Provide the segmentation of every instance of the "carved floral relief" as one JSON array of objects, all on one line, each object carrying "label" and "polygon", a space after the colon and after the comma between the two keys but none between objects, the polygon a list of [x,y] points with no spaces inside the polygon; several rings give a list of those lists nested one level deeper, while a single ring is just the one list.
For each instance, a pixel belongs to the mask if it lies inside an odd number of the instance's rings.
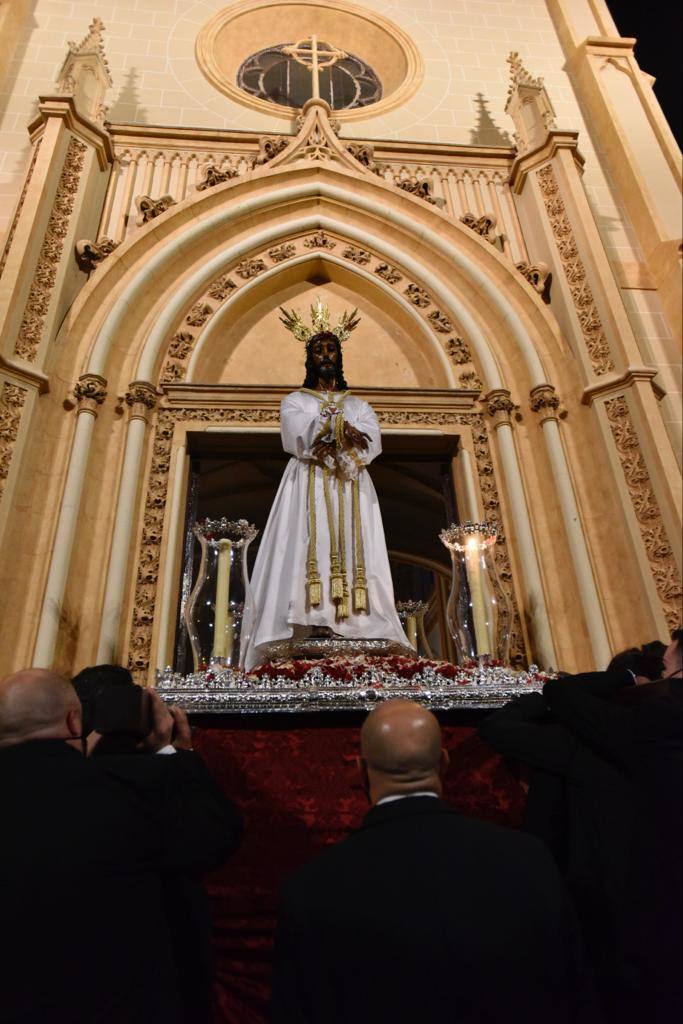
[{"label": "carved floral relief", "polygon": [[5,482],[8,476],[13,453],[16,442],[21,421],[22,411],[27,395],[27,390],[15,384],[5,381],[0,396],[0,500],[1,500]]},{"label": "carved floral relief", "polygon": [[681,579],[670,543],[667,537],[662,517],[626,400],[622,395],[605,401],[605,408],[627,486],[657,591],[669,629],[672,630],[680,626],[681,601],[683,594]]},{"label": "carved floral relief", "polygon": [[60,261],[63,253],[64,241],[67,235],[87,149],[86,145],[78,139],[72,137],[69,144],[38,261],[15,347],[16,354],[27,361],[34,361],[41,340],[45,321],[49,307]]}]

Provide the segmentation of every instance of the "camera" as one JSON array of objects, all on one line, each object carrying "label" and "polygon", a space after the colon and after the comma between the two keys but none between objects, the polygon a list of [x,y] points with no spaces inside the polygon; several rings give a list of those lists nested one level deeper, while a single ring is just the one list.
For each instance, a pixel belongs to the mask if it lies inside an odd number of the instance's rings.
[{"label": "camera", "polygon": [[109,665],[100,665],[84,669],[71,680],[80,700],[83,711],[83,735],[95,731],[105,736],[123,736],[138,740],[144,738],[153,729],[152,710],[149,690],[134,683],[131,672],[121,666]]}]

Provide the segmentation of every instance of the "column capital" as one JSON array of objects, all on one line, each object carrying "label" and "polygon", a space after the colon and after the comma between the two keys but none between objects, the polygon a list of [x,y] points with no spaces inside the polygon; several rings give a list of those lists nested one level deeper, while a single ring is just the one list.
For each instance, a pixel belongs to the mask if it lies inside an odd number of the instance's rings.
[{"label": "column capital", "polygon": [[129,385],[129,389],[123,397],[130,410],[130,420],[141,419],[147,423],[156,406],[158,393],[155,385],[145,381],[134,381]]},{"label": "column capital", "polygon": [[107,396],[106,386],[107,382],[106,378],[96,374],[84,374],[79,377],[72,391],[77,403],[77,415],[86,412],[96,417],[98,406],[103,404]]},{"label": "column capital", "polygon": [[529,398],[531,411],[539,415],[539,423],[542,424],[547,420],[552,419],[564,419],[567,415],[567,411],[563,408],[559,397],[554,386],[550,384],[541,384],[531,389]]},{"label": "column capital", "polygon": [[511,416],[520,408],[511,398],[509,390],[503,389],[494,389],[480,399],[484,406],[485,413],[493,420],[493,426],[494,430],[504,424],[511,425]]}]

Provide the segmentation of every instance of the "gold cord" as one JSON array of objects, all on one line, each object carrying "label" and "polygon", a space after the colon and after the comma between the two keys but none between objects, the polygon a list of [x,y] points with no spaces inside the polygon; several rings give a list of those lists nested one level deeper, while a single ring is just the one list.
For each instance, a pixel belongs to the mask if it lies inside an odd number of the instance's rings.
[{"label": "gold cord", "polygon": [[353,611],[359,612],[368,610],[368,594],[365,568],[359,495],[359,481],[356,477],[352,482],[353,525],[355,562],[354,569],[353,600]]},{"label": "gold cord", "polygon": [[349,591],[346,570],[346,538],[345,519],[344,480],[340,473],[337,478],[338,514],[338,536],[339,564],[342,581],[342,597],[337,606],[336,618],[338,622],[349,617]]},{"label": "gold cord", "polygon": [[315,464],[309,462],[308,484],[309,542],[307,560],[306,587],[308,603],[311,608],[320,605],[322,598],[322,591],[317,559],[317,530],[315,500]]},{"label": "gold cord", "polygon": [[343,578],[341,574],[339,559],[339,551],[335,526],[333,509],[329,483],[330,471],[327,466],[323,466],[323,487],[328,523],[330,546],[330,594],[332,601],[336,604],[343,599]]}]

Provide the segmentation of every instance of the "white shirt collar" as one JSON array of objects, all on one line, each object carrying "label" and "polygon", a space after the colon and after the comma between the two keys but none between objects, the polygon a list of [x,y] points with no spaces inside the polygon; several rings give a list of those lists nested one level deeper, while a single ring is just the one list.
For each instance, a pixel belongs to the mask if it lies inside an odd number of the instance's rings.
[{"label": "white shirt collar", "polygon": [[413,797],[432,797],[438,799],[438,795],[432,791],[418,791],[414,792],[401,794],[395,794],[387,796],[378,801],[375,805],[376,806]]}]

